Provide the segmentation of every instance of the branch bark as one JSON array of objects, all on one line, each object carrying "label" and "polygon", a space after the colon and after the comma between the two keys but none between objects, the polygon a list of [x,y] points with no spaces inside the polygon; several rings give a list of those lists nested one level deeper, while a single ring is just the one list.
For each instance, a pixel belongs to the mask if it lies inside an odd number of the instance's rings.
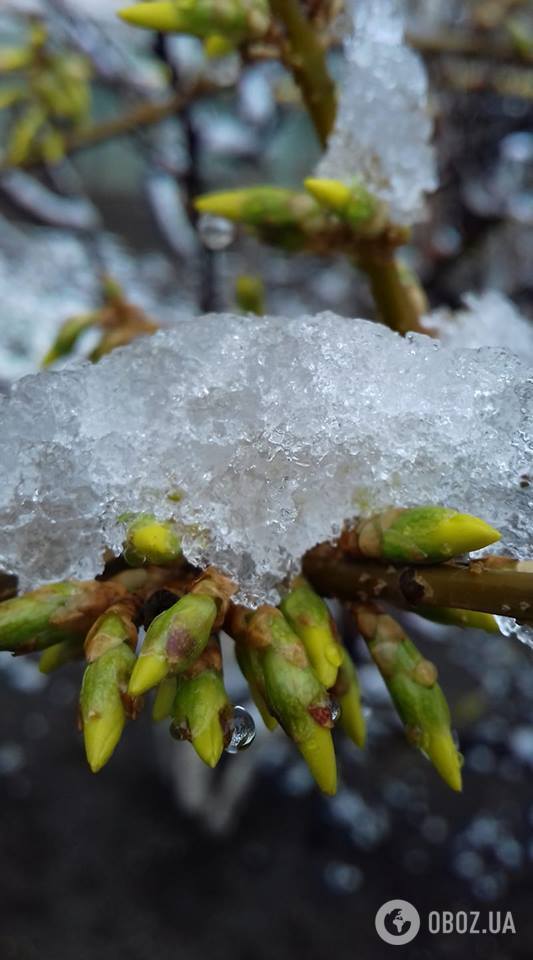
[{"label": "branch bark", "polygon": [[417,604],[465,609],[512,617],[523,622],[533,619],[533,562],[517,561],[507,558],[493,557],[468,563],[447,563],[431,566],[411,566],[397,567],[370,561],[352,561],[343,556],[335,546],[322,544],[305,554],[303,561],[303,572],[314,588],[322,595],[346,601],[369,601],[377,598],[388,601],[397,606],[416,611]]},{"label": "branch bark", "polygon": [[322,145],[326,146],[329,135],[334,125],[336,113],[336,95],[335,86],[328,72],[325,51],[316,32],[301,9],[299,0],[270,0],[270,5],[273,13],[284,26],[286,35],[286,48],[284,52],[284,60],[300,90]]}]

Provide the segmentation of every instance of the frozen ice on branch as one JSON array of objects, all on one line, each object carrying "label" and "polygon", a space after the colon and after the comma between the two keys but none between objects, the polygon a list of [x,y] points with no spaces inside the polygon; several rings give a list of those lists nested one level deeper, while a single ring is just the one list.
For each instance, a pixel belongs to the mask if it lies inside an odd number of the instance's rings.
[{"label": "frozen ice on branch", "polygon": [[525,316],[521,314],[511,300],[497,290],[488,290],[480,294],[468,293],[463,296],[464,308],[454,312],[446,308],[440,308],[432,312],[424,322],[430,330],[437,332],[440,340],[446,345],[468,347],[488,346],[506,348],[528,363],[533,363],[533,325]]},{"label": "frozen ice on branch", "polygon": [[499,349],[453,350],[420,336],[404,339],[377,324],[325,314],[295,318],[256,318],[228,315],[209,315],[119,349],[96,365],[81,364],[20,379],[0,407],[0,564],[20,574],[26,586],[70,576],[92,577],[101,567],[104,547],[120,550],[124,529],[116,520],[123,511],[152,512],[162,518],[173,517],[184,530],[183,550],[192,561],[214,564],[237,579],[249,601],[276,600],[276,585],[311,546],[336,534],[345,519],[389,507],[439,502],[484,518],[501,531],[503,548],[525,556],[531,549],[531,487],[533,431],[533,384],[530,370],[516,357]]},{"label": "frozen ice on branch", "polygon": [[327,151],[317,169],[317,177],[337,179],[349,184],[359,177],[367,189],[389,205],[391,220],[408,225],[423,218],[424,195],[437,187],[434,152],[430,144],[432,125],[428,107],[428,83],[422,60],[404,42],[403,3],[399,0],[348,0],[347,7],[353,28],[345,42],[345,60],[336,125],[329,142]]}]

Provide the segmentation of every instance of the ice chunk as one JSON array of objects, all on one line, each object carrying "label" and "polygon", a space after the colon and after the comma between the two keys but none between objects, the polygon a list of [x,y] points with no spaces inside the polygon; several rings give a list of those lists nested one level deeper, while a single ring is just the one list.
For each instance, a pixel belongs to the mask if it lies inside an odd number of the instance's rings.
[{"label": "ice chunk", "polygon": [[[203,316],[114,352],[95,366],[79,363],[57,372],[44,372],[18,381],[0,407],[0,563],[22,575],[25,586],[70,575],[92,577],[101,567],[103,547],[119,548],[122,532],[115,520],[122,511],[154,509],[161,517],[173,515],[185,526],[185,552],[194,562],[215,564],[237,578],[247,599],[253,602],[276,598],[276,584],[296,567],[305,550],[336,533],[345,518],[391,505],[440,503],[477,514],[502,530],[504,547],[522,556],[531,552],[532,496],[524,477],[532,472],[533,386],[531,371],[510,353],[495,349],[454,350],[421,335],[403,339],[382,326],[325,313],[317,316],[256,318],[228,315]],[[178,504],[167,497],[178,489],[182,495]]]},{"label": "ice chunk", "polygon": [[442,342],[453,347],[476,347],[487,346],[505,348],[515,353],[525,361],[533,364],[533,323],[520,313],[510,299],[496,290],[489,290],[479,295],[469,293],[463,296],[465,308],[456,312],[444,308],[438,309],[425,318],[424,323],[431,330],[437,332]]},{"label": "ice chunk", "polygon": [[430,144],[432,125],[428,109],[428,87],[425,69],[419,56],[408,48],[403,39],[403,3],[399,0],[351,0],[353,31],[346,40],[344,76],[341,85],[337,121],[326,152],[317,169],[317,176],[335,178],[347,183],[358,176],[371,191],[389,204],[392,220],[402,223],[412,223],[422,218],[424,211],[424,194],[437,187],[434,152]]}]

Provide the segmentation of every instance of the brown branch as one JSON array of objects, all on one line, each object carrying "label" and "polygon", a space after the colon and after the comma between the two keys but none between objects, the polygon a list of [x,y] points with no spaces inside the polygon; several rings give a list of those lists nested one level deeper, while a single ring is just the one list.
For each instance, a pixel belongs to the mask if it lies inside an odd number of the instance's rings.
[{"label": "brown branch", "polygon": [[[151,101],[138,103],[127,112],[87,127],[82,128],[71,133],[65,137],[65,153],[70,154],[86,148],[91,147],[115,138],[133,133],[140,128],[153,125],[181,111],[193,99],[213,89],[207,83],[197,85],[185,93],[177,93],[161,101]],[[39,158],[31,154],[23,165],[27,167],[34,166],[40,162]],[[0,171],[7,168],[0,166]]]},{"label": "brown branch", "polygon": [[512,44],[495,43],[478,35],[466,35],[462,32],[456,30],[445,31],[433,36],[425,36],[409,33],[405,37],[409,45],[428,58],[439,56],[459,56],[465,58],[494,62],[514,66],[533,63],[533,54],[525,50],[519,53]]},{"label": "brown branch", "polygon": [[315,30],[305,15],[298,0],[269,0],[272,11],[285,28],[286,38],[285,48],[282,52],[284,63],[291,72],[300,90],[322,145],[325,146],[334,124],[336,113],[336,95],[335,86],[328,73],[325,50]]},{"label": "brown branch", "polygon": [[380,598],[403,608],[416,610],[417,604],[465,609],[513,617],[521,621],[531,619],[533,611],[533,563],[493,557],[469,563],[448,563],[430,566],[411,566],[397,567],[372,561],[353,561],[346,558],[332,545],[322,544],[307,553],[303,560],[303,572],[318,592],[327,597],[334,597],[346,601],[365,601]]}]

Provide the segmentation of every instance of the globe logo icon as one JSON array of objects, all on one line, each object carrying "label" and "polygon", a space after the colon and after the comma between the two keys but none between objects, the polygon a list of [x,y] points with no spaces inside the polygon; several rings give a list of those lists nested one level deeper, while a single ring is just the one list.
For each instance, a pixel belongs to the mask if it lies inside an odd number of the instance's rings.
[{"label": "globe logo icon", "polygon": [[412,941],[418,933],[420,928],[420,916],[415,907],[407,901],[401,900],[391,900],[382,905],[376,913],[375,924],[376,930],[381,939],[392,945],[403,945]]}]

